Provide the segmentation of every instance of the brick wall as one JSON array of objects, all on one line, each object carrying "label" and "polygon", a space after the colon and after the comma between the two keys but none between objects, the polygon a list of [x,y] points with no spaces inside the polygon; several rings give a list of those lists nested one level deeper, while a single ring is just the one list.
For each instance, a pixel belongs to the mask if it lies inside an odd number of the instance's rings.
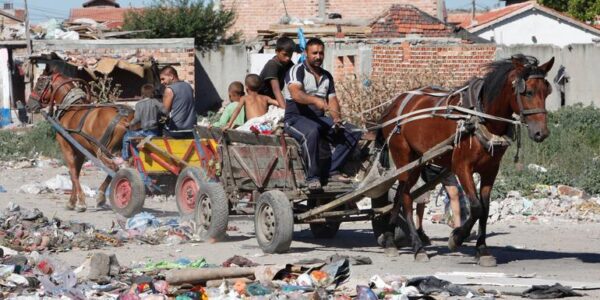
[{"label": "brick wall", "polygon": [[[267,30],[271,24],[277,24],[285,14],[284,6],[282,0],[222,0],[221,4],[224,8],[229,9],[233,8],[237,14],[237,19],[231,31],[241,31],[246,39],[251,39],[256,36],[258,30]],[[437,12],[437,4],[438,0],[360,0],[326,0],[326,13],[340,13],[344,19],[369,19],[377,17],[394,4],[410,4],[415,6],[427,13],[436,16]],[[288,13],[291,17],[303,18],[313,18],[318,16],[319,0],[285,0]]]},{"label": "brick wall", "polygon": [[[373,46],[372,53],[373,53],[372,62],[372,77],[384,77],[393,78],[394,75],[416,73],[425,70],[431,71],[444,86],[453,87],[461,85],[471,77],[477,75],[482,75],[481,66],[495,59],[496,46],[493,44],[480,44],[438,45],[411,45],[408,43],[403,43],[398,45],[381,45]],[[401,77],[396,80],[402,80]]]},{"label": "brick wall", "polygon": [[51,41],[36,41],[33,48],[34,54],[53,51],[58,52],[66,56],[70,62],[80,65],[91,65],[92,68],[94,62],[103,57],[108,57],[120,59],[136,63],[141,63],[153,57],[161,66],[168,65],[172,65],[177,71],[180,79],[190,83],[194,86],[195,80],[195,51],[192,38],[187,41],[175,40],[131,40],[126,44],[121,41],[117,40],[95,41],[96,43],[88,41],[75,41],[71,42],[63,41],[59,43]]},{"label": "brick wall", "polygon": [[343,80],[349,77],[357,76],[356,67],[359,64],[357,55],[344,55],[340,56],[336,56],[334,59],[333,68],[333,75],[336,81]]}]

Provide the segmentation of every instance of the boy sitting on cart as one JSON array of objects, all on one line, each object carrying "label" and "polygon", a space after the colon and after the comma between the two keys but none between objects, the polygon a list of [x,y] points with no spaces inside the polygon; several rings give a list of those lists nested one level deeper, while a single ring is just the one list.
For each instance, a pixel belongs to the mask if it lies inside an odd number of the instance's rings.
[{"label": "boy sitting on cart", "polygon": [[[144,84],[141,89],[141,94],[143,98],[135,106],[135,112],[133,120],[125,126],[129,129],[126,133],[123,138],[122,159],[126,161],[130,156],[129,149],[132,138],[137,137],[162,136],[162,130],[160,124],[161,117],[166,116],[167,112],[163,104],[158,99],[154,98],[155,87],[151,84]],[[134,128],[138,128],[135,130],[131,130]],[[117,164],[123,164],[121,163],[117,162]]]},{"label": "boy sitting on cart", "polygon": [[[255,131],[260,126],[264,124],[271,124],[272,128],[278,120],[271,120],[270,115],[279,116],[283,117],[284,111],[280,108],[277,101],[267,96],[258,94],[258,92],[262,84],[260,77],[255,74],[250,74],[245,77],[246,95],[242,97],[238,103],[236,108],[227,125],[223,129],[229,129],[233,127],[235,120],[243,108],[248,122],[238,128],[238,130],[249,131]],[[269,105],[273,105],[276,109],[269,109]],[[265,116],[268,112],[270,116]]]}]

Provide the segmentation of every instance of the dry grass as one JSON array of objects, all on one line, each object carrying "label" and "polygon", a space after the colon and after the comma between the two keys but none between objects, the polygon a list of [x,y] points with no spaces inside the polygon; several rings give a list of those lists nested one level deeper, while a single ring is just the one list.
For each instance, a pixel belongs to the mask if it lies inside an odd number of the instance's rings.
[{"label": "dry grass", "polygon": [[406,70],[405,72],[399,72],[392,76],[380,76],[369,78],[348,78],[336,84],[336,91],[341,103],[343,110],[345,119],[358,126],[373,126],[380,117],[389,104],[387,102],[396,96],[404,92],[416,89],[420,87],[434,85],[441,86],[445,85],[433,70],[423,70],[415,72]]}]

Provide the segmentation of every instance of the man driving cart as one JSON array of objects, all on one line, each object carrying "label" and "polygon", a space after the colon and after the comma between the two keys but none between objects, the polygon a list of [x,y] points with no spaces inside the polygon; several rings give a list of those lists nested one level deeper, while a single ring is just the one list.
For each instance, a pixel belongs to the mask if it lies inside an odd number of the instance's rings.
[{"label": "man driving cart", "polygon": [[[361,132],[353,130],[354,126],[342,122],[340,105],[336,96],[334,81],[332,75],[321,67],[324,59],[324,44],[319,38],[312,38],[307,43],[305,52],[306,60],[293,66],[286,75],[283,93],[286,103],[284,122],[284,130],[300,143],[303,157],[307,169],[306,180],[307,185],[310,190],[318,190],[322,188],[322,183],[328,181],[338,181],[347,182],[351,180],[339,171],[345,162],[348,155],[353,151],[361,137]],[[329,144],[334,147],[328,156],[328,151],[322,149],[329,149]],[[327,111],[332,116],[325,116]]]}]

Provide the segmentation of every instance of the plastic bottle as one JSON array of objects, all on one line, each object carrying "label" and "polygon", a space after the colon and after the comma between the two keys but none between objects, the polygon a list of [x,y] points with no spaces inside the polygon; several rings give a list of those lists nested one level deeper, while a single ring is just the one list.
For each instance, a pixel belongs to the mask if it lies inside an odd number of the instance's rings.
[{"label": "plastic bottle", "polygon": [[369,287],[361,285],[358,285],[357,288],[357,295],[356,300],[378,300],[378,298],[377,296]]}]

